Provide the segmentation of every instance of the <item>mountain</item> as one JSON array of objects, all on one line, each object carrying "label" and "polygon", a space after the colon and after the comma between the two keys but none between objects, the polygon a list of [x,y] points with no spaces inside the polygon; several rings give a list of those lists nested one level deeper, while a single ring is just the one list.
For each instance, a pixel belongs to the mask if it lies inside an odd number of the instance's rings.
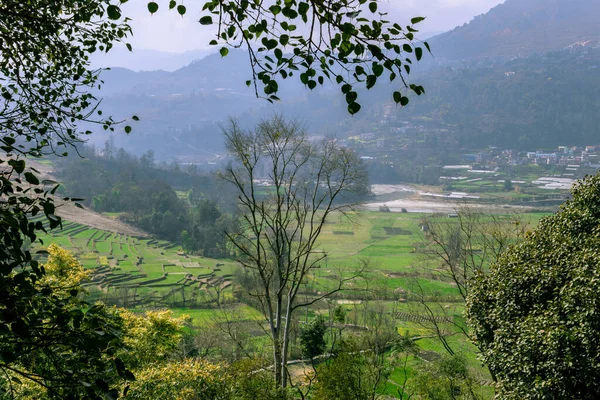
[{"label": "mountain", "polygon": [[[271,104],[255,97],[254,87],[244,84],[252,75],[246,52],[232,49],[226,58],[215,53],[172,72],[161,71],[139,72],[118,68],[103,72],[104,88],[99,94],[103,99],[102,110],[117,120],[125,120],[136,114],[142,120],[131,124],[134,130],[130,136],[114,135],[115,145],[137,154],[153,148],[158,159],[171,161],[176,156],[205,156],[222,150],[221,128],[230,117],[235,117],[243,127],[250,127],[258,121],[278,113],[304,121],[309,134],[347,137],[374,132],[383,135],[407,124],[418,127],[418,134],[426,132],[432,143],[451,143],[468,148],[479,148],[493,145],[508,148],[528,149],[569,144],[587,145],[596,142],[600,123],[598,88],[600,84],[600,36],[595,19],[600,13],[600,0],[508,0],[487,13],[448,33],[434,37],[430,43],[439,65],[432,64],[427,69],[420,63],[413,68],[410,80],[426,87],[426,95],[419,97],[413,96],[408,107],[398,108],[391,101],[391,94],[398,86],[382,83],[369,91],[359,90],[359,100],[363,107],[360,113],[352,117],[347,114],[345,101],[336,85],[328,84],[313,91],[307,89],[295,78],[279,82],[281,103]],[[91,136],[100,145],[108,138],[106,134]],[[98,134],[103,132],[102,127],[92,127]]]},{"label": "mountain", "polygon": [[[95,94],[103,99],[102,111],[116,120],[127,120],[133,115],[139,116],[140,122],[132,122],[133,132],[130,136],[114,135],[115,146],[124,148],[130,152],[140,154],[149,149],[153,149],[158,159],[172,160],[174,156],[199,156],[222,148],[221,127],[233,116],[245,127],[250,127],[261,119],[280,113],[306,121],[307,129],[318,134],[331,133],[341,119],[348,119],[346,105],[337,88],[332,85],[323,87],[311,93],[295,78],[280,82],[280,95],[283,101],[272,104],[263,99],[256,98],[254,88],[245,84],[252,76],[247,53],[240,50],[232,50],[226,58],[215,53],[172,72],[160,71],[136,72],[121,68],[113,68],[102,73],[101,78],[104,83],[101,90]],[[99,146],[109,138],[101,127],[93,126],[89,128],[96,133],[91,139]]]},{"label": "mountain", "polygon": [[485,14],[475,17],[471,22],[428,40],[438,61],[449,60],[460,60],[474,58],[511,58],[555,51],[572,46],[588,46],[592,47],[600,45],[600,0],[506,0],[506,2],[495,7]]}]

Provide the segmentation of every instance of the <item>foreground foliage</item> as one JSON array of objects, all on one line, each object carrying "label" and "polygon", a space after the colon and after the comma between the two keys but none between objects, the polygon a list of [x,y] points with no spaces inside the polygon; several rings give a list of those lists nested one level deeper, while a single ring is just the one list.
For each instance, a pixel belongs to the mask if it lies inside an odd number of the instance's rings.
[{"label": "foreground foliage", "polygon": [[490,269],[489,275],[478,274],[467,299],[469,324],[484,360],[499,381],[502,398],[510,399],[535,399],[558,398],[594,399],[600,397],[600,320],[598,313],[600,300],[600,174],[585,179],[574,187],[572,200],[566,202],[557,214],[542,219],[537,228],[527,235],[525,239],[505,253]]},{"label": "foreground foliage", "polygon": [[81,297],[81,281],[87,277],[87,273],[71,253],[52,244],[48,249],[48,262],[42,266],[46,273],[34,284],[39,295],[29,299],[30,309],[26,315],[15,315],[15,310],[4,309],[2,314],[18,320],[10,326],[18,339],[9,339],[8,335],[4,335],[2,344],[3,348],[1,369],[5,375],[0,377],[0,394],[7,397],[39,399],[45,394],[51,397],[78,397],[97,398],[103,391],[116,398],[118,392],[110,382],[118,379],[119,375],[130,378],[130,373],[124,367],[123,361],[114,354],[122,345],[123,321],[119,315],[100,304],[88,305]]},{"label": "foreground foliage", "polygon": [[120,320],[98,304],[90,307],[78,297],[77,286],[65,291],[65,278],[61,271],[70,269],[73,261],[56,249],[51,249],[51,258],[47,269],[41,266],[28,249],[28,244],[36,241],[38,232],[44,229],[42,221],[30,218],[44,214],[51,229],[61,225],[52,196],[56,189],[55,182],[42,181],[37,171],[26,168],[25,156],[37,157],[44,153],[63,153],[69,145],[81,140],[81,134],[90,133],[79,128],[85,123],[99,124],[106,129],[113,129],[114,121],[97,111],[98,102],[90,92],[98,85],[98,71],[89,68],[89,55],[97,51],[107,51],[130,33],[130,28],[121,17],[117,6],[106,0],[87,1],[69,0],[53,1],[37,0],[25,2],[9,0],[0,4],[0,150],[0,303],[0,367],[3,395],[9,397],[15,395],[14,386],[23,381],[44,387],[55,397],[85,397],[94,398],[103,394],[116,396],[116,389],[109,386],[107,377],[126,374],[125,366],[111,355],[120,335]]}]

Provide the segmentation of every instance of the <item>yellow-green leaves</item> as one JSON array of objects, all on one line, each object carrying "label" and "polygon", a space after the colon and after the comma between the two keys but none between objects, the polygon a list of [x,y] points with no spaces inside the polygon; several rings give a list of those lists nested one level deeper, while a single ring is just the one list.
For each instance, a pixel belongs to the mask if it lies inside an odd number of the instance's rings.
[{"label": "yellow-green leaves", "polygon": [[124,340],[128,349],[120,354],[121,358],[132,368],[136,369],[152,363],[167,361],[172,357],[177,350],[183,335],[183,329],[189,318],[184,316],[177,318],[173,317],[172,312],[167,310],[163,311],[147,311],[146,313],[139,315],[126,310],[120,310],[119,315],[124,319],[126,328]]},{"label": "yellow-green leaves", "polygon": [[204,360],[192,359],[186,359],[182,361],[174,361],[158,365],[149,365],[136,373],[136,380],[130,383],[127,393],[123,398],[127,400],[140,399],[140,400],[153,399],[207,400],[228,398],[227,394],[229,390],[228,374],[223,366],[219,364],[212,364]]}]

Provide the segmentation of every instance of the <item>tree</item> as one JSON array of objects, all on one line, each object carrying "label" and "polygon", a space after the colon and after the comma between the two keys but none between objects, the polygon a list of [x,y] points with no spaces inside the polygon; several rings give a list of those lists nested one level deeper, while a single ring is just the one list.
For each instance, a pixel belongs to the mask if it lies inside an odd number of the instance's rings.
[{"label": "tree", "polygon": [[45,274],[34,283],[38,296],[29,298],[29,313],[25,315],[15,315],[16,310],[2,309],[3,321],[14,321],[11,326],[13,335],[3,332],[0,392],[3,398],[17,397],[27,399],[54,398],[99,398],[104,391],[114,397],[118,395],[115,387],[120,377],[131,378],[131,373],[124,369],[123,361],[115,354],[122,346],[123,321],[114,311],[106,309],[102,304],[89,305],[78,296],[82,292],[81,281],[88,277],[88,273],[71,253],[53,244],[48,247],[48,261],[43,267]]},{"label": "tree", "polygon": [[123,399],[127,400],[142,399],[162,399],[169,400],[173,399],[184,400],[226,400],[231,398],[229,386],[231,385],[226,372],[224,366],[197,359],[188,359],[181,361],[149,366],[136,374],[136,380],[130,384],[127,392]]},{"label": "tree", "polygon": [[[453,283],[456,287],[459,295],[465,302],[471,290],[472,279],[478,274],[487,275],[490,266],[505,251],[525,235],[527,225],[521,216],[515,214],[509,215],[500,215],[485,213],[478,209],[464,205],[455,210],[455,218],[448,218],[448,214],[436,214],[423,218],[422,223],[424,230],[422,252],[426,263],[434,266],[441,279]],[[415,312],[422,316],[417,323],[429,330],[440,342],[450,357],[458,353],[447,338],[460,333],[472,341],[472,335],[462,315],[452,314],[442,301],[436,299],[415,279],[410,293],[415,297]],[[491,377],[495,381],[494,371],[490,369]]]},{"label": "tree", "polygon": [[[101,116],[97,101],[89,91],[98,86],[98,71],[89,68],[89,55],[96,51],[107,51],[131,32],[126,20],[121,19],[119,7],[108,0],[85,1],[71,0],[50,1],[38,0],[25,2],[10,0],[0,4],[0,148],[4,152],[0,157],[0,357],[0,370],[12,378],[33,381],[42,386],[53,396],[84,396],[94,397],[112,390],[101,375],[115,369],[122,374],[125,366],[111,357],[112,340],[118,340],[119,332],[118,326],[101,306],[88,306],[77,297],[78,290],[69,291],[70,298],[49,284],[42,285],[46,271],[23,244],[36,242],[38,231],[61,226],[52,197],[57,188],[52,181],[40,181],[37,171],[27,168],[24,156],[36,157],[46,153],[63,154],[68,147],[82,140],[81,135],[91,133],[79,127],[94,123],[112,131],[115,121]],[[46,221],[30,219],[41,214],[46,217]],[[45,362],[32,362],[41,357]]]},{"label": "tree", "polygon": [[[348,105],[348,112],[353,115],[360,110],[356,86],[363,86],[367,89],[372,88],[385,74],[388,81],[400,81],[400,88],[393,91],[392,97],[396,104],[407,105],[409,101],[407,94],[409,90],[418,95],[425,93],[423,87],[415,84],[409,84],[406,79],[411,70],[412,60],[421,60],[425,49],[429,50],[429,44],[415,40],[415,25],[424,20],[423,16],[412,18],[409,26],[402,26],[386,19],[386,13],[381,11],[378,0],[291,0],[259,1],[236,0],[232,1],[210,0],[204,3],[200,25],[216,25],[215,39],[211,41],[210,45],[221,45],[220,53],[224,58],[229,52],[229,48],[247,48],[253,76],[245,83],[253,85],[258,98],[260,85],[264,97],[271,102],[278,100],[279,80],[297,75],[302,84],[312,90],[328,81],[334,81],[339,85]],[[168,9],[175,9],[181,15],[186,15],[185,5],[170,1]],[[159,5],[154,1],[148,3],[148,10],[152,13],[158,11]]]},{"label": "tree", "polygon": [[447,356],[432,362],[425,362],[418,365],[416,373],[413,378],[409,381],[407,386],[410,393],[410,398],[433,400],[455,400],[453,399],[477,400],[483,398],[475,392],[477,385],[475,379],[470,375],[465,358],[459,355],[453,356]]},{"label": "tree", "polygon": [[[323,289],[323,294],[300,300],[302,289],[310,278],[313,271],[326,261],[326,253],[317,251],[319,235],[332,212],[348,210],[349,206],[342,202],[347,194],[365,191],[365,172],[358,156],[349,149],[341,148],[331,138],[315,144],[309,141],[299,124],[277,117],[259,124],[254,132],[245,132],[234,122],[224,131],[226,146],[233,160],[231,166],[223,170],[222,177],[236,188],[242,222],[239,232],[228,232],[229,239],[238,252],[240,263],[251,275],[255,285],[250,294],[257,299],[268,322],[273,351],[275,382],[286,388],[290,333],[295,310],[308,306],[344,288],[345,283],[354,280],[362,271],[342,276],[333,287]],[[267,188],[261,185],[259,178],[268,179],[272,184]],[[258,173],[263,166],[267,172],[262,178]],[[268,194],[260,194],[266,189]]]},{"label": "tree", "polygon": [[172,311],[148,311],[143,314],[137,314],[120,308],[118,312],[124,321],[123,347],[117,352],[125,362],[135,373],[135,381],[127,383],[127,390],[124,399],[199,399],[206,400],[229,399],[230,395],[228,374],[224,365],[211,363],[205,360],[188,358],[181,350],[186,330],[189,326],[189,316],[173,317]]},{"label": "tree", "polygon": [[501,398],[510,399],[574,398],[579,399],[592,399],[600,397],[600,319],[598,315],[600,298],[600,174],[579,181],[572,190],[572,200],[567,201],[556,214],[542,219],[537,227],[521,241],[509,249],[493,264],[487,274],[478,272],[472,281],[467,300],[467,318],[476,344],[482,351],[483,360],[498,379]]},{"label": "tree", "polygon": [[391,350],[386,360],[383,358],[376,347],[371,347],[372,343],[368,343],[366,349],[363,345],[359,345],[352,338],[342,339],[333,354],[332,358],[319,366],[317,370],[312,399],[319,400],[331,399],[374,400],[379,397],[378,392],[396,368],[403,368],[406,374],[406,365],[408,358],[415,355],[416,346],[411,339],[403,339],[396,334],[394,340],[388,343],[388,350]]},{"label": "tree", "polygon": [[366,361],[361,353],[359,348],[353,342],[342,341],[336,355],[327,363],[322,365],[318,369],[317,378],[315,383],[313,399],[318,400],[334,399],[337,400],[347,399],[356,400],[369,400],[373,386],[369,376],[366,372]]},{"label": "tree", "polygon": [[442,277],[451,281],[456,285],[459,295],[465,300],[470,290],[470,280],[477,272],[485,272],[491,263],[497,259],[508,247],[524,235],[526,225],[519,215],[499,215],[484,212],[476,208],[465,205],[455,209],[455,218],[449,218],[447,214],[434,214],[423,218],[422,223],[425,228],[423,253],[427,262],[434,263],[439,267]]},{"label": "tree", "polygon": [[300,333],[300,343],[303,356],[312,360],[315,357],[321,354],[325,351],[326,345],[325,335],[327,327],[324,317],[320,316],[314,319],[303,328]]}]

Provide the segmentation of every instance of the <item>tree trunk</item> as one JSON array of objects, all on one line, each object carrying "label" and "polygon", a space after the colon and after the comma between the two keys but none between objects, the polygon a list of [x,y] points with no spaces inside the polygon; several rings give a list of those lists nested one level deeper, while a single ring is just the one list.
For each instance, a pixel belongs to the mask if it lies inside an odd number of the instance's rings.
[{"label": "tree trunk", "polygon": [[283,373],[282,388],[286,388],[287,384],[287,365],[289,349],[289,343],[290,337],[289,337],[291,326],[291,314],[292,310],[291,301],[291,295],[287,301],[286,316],[286,320],[283,339],[282,348],[282,371]]},{"label": "tree trunk", "polygon": [[280,387],[282,384],[282,365],[281,361],[282,349],[281,338],[282,304],[282,295],[279,293],[277,293],[277,299],[274,326],[272,329],[273,337],[274,360],[275,376],[275,382],[277,387]]},{"label": "tree trunk", "polygon": [[[275,337],[273,339],[274,362],[275,383],[277,387],[281,386],[282,382],[281,358],[279,337]],[[278,336],[278,331],[276,335]]]}]

